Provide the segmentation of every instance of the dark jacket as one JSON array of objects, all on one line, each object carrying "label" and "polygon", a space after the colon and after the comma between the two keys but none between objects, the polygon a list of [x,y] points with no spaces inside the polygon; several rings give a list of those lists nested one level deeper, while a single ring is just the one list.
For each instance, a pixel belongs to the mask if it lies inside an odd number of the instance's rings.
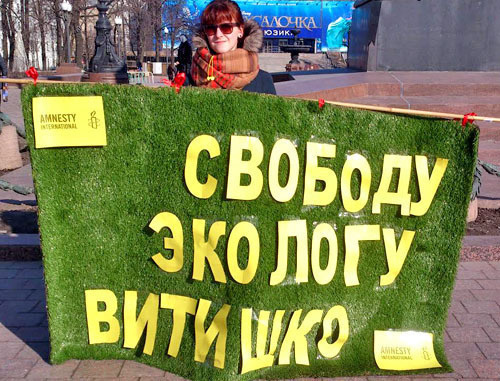
[{"label": "dark jacket", "polygon": [[[238,47],[242,48],[248,51],[257,53],[260,49],[263,43],[263,33],[261,28],[257,22],[253,20],[247,20],[244,25],[244,35]],[[250,92],[272,94],[276,94],[276,92],[271,75],[265,71],[259,70],[257,77],[243,88],[242,90]],[[194,35],[192,40],[194,48],[209,48],[208,41],[205,39],[204,34],[200,29]]]},{"label": "dark jacket", "polygon": [[273,81],[272,77],[267,71],[259,70],[258,76],[241,90],[257,93],[271,94],[276,95],[276,90]]},{"label": "dark jacket", "polygon": [[178,72],[186,73],[187,77],[186,76],[186,81],[184,85],[186,86],[192,83],[192,80],[190,74],[192,58],[192,50],[190,45],[188,41],[180,43],[178,50],[178,55],[177,60],[179,63],[178,68]]},{"label": "dark jacket", "polygon": [[180,44],[178,48],[178,55],[177,60],[181,65],[185,65],[186,66],[191,64],[192,58],[192,50],[190,45],[189,42],[185,41]]}]

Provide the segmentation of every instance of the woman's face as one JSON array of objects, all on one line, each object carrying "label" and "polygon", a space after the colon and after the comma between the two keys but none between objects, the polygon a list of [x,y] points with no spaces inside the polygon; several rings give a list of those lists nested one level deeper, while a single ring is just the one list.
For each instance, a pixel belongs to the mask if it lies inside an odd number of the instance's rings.
[{"label": "woman's face", "polygon": [[234,21],[228,21],[220,23],[218,28],[216,29],[215,34],[211,35],[206,32],[207,38],[210,46],[213,51],[218,54],[225,53],[233,51],[237,48],[238,42],[238,38],[243,35],[243,28],[240,26],[232,26],[232,32],[228,34],[223,33],[220,27],[220,25],[234,23]]}]

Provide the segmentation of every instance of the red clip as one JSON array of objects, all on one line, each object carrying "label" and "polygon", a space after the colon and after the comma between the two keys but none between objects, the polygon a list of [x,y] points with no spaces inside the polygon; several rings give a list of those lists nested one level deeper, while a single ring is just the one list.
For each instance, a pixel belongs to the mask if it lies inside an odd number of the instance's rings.
[{"label": "red clip", "polygon": [[184,72],[180,72],[175,76],[173,85],[176,89],[176,92],[179,93],[180,89],[183,85],[186,80],[186,75]]},{"label": "red clip", "polygon": [[166,86],[175,87],[176,91],[176,93],[179,93],[180,89],[186,80],[186,74],[182,72],[179,72],[174,79],[174,81],[171,81],[165,78],[162,79],[162,83],[166,85]]},{"label": "red clip", "polygon": [[[477,114],[472,112],[472,113],[465,114],[463,117],[462,122],[462,127],[465,127],[469,121],[469,117],[477,116]],[[471,119],[474,120],[474,118]]]},{"label": "red clip", "polygon": [[325,100],[323,99],[319,99],[318,101],[318,105],[321,110],[323,108],[325,104]]},{"label": "red clip", "polygon": [[37,83],[37,80],[39,75],[36,69],[32,66],[25,72],[27,76],[33,79],[34,81],[34,85],[38,84]]}]

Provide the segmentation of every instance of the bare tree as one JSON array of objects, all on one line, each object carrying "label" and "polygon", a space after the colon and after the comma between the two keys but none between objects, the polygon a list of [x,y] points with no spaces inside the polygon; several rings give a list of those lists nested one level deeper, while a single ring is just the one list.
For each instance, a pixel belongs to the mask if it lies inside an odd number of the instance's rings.
[{"label": "bare tree", "polygon": [[[52,61],[50,57],[54,57],[56,65],[60,63],[65,54],[65,32],[62,12],[60,8],[62,0],[0,0],[1,8],[2,52],[11,69],[13,68],[16,48],[16,34],[20,32],[23,50],[22,58],[24,67],[36,63],[46,70]],[[122,26],[123,54],[131,50],[139,61],[143,60],[145,51],[154,49],[156,61],[160,60],[163,38],[163,31],[166,26],[169,30],[170,62],[174,61],[174,47],[180,33],[186,33],[193,23],[185,4],[187,0],[110,0],[108,15],[112,21],[113,15],[120,15],[123,21]],[[73,53],[78,66],[91,58],[95,36],[95,24],[98,14],[95,0],[69,0],[73,6],[70,30],[73,44]],[[129,46],[124,45],[128,42]]]},{"label": "bare tree", "polygon": [[155,54],[155,60],[159,62],[159,57],[161,48],[163,31],[166,26],[168,28],[170,47],[170,62],[174,62],[174,48],[178,38],[181,33],[186,33],[193,25],[193,19],[186,7],[186,0],[151,0],[147,2],[140,0],[126,0],[126,9],[129,14],[128,24],[129,24],[131,48],[136,55],[138,60],[142,61],[145,48],[154,44]]},{"label": "bare tree", "polygon": [[56,29],[56,34],[57,56],[57,65],[59,65],[63,60],[64,49],[64,45],[63,40],[64,42],[63,33],[64,33],[63,20],[61,8],[61,0],[54,0],[52,10],[55,17]]},{"label": "bare tree", "polygon": [[13,70],[15,54],[16,44],[16,34],[15,19],[13,5],[13,0],[2,0],[1,3],[2,27],[2,32],[3,42],[2,46],[3,50],[3,54],[6,61],[8,61],[9,70]]},{"label": "bare tree", "polygon": [[95,38],[95,34],[94,29],[92,26],[92,22],[96,18],[94,9],[90,9],[89,6],[88,1],[85,1],[85,6],[83,10],[83,15],[80,16],[83,20],[83,24],[84,48],[84,59],[85,65],[87,68],[92,52],[93,46],[93,42]]},{"label": "bare tree", "polygon": [[31,9],[29,0],[20,0],[20,14],[21,32],[23,44],[25,52],[25,66],[30,66],[30,52],[31,48],[30,44],[31,30],[30,26]]},{"label": "bare tree", "polygon": [[130,46],[132,51],[137,58],[137,62],[142,62],[144,55],[144,46],[146,41],[147,31],[150,27],[151,24],[149,19],[147,3],[142,0],[128,0],[126,3],[126,9],[128,13],[128,22],[130,33]]},{"label": "bare tree", "polygon": [[80,23],[81,21],[80,16],[82,11],[85,6],[84,1],[80,0],[73,0],[72,16],[71,23],[71,28],[73,32],[75,43],[75,61],[78,66],[82,67],[82,62],[84,47],[84,42],[83,37],[81,31],[82,29]]},{"label": "bare tree", "polygon": [[10,29],[8,24],[7,17],[7,8],[8,10],[7,2],[6,0],[2,0],[1,5],[1,14],[2,36],[2,53],[3,57],[7,60],[8,56],[8,42],[9,36],[8,34]]},{"label": "bare tree", "polygon": [[[40,46],[41,52],[42,66],[43,70],[47,70],[47,35],[50,30],[51,26],[50,19],[50,13],[51,9],[50,4],[47,0],[33,0],[33,16],[36,20],[40,36]],[[38,53],[38,48],[34,50]]]},{"label": "bare tree", "polygon": [[162,34],[163,28],[162,11],[164,7],[165,0],[151,0],[148,5],[148,12],[151,18],[152,28],[154,36],[155,48],[155,61],[159,62],[160,51],[162,42]]}]

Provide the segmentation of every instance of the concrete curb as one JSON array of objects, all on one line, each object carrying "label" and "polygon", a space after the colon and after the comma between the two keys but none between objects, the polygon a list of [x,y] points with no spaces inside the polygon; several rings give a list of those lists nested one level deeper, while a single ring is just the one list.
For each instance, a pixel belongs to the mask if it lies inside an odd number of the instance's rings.
[{"label": "concrete curb", "polygon": [[486,199],[479,197],[478,198],[478,208],[487,209],[500,209],[500,199]]},{"label": "concrete curb", "polygon": [[465,236],[462,241],[463,247],[500,247],[500,236]]}]

